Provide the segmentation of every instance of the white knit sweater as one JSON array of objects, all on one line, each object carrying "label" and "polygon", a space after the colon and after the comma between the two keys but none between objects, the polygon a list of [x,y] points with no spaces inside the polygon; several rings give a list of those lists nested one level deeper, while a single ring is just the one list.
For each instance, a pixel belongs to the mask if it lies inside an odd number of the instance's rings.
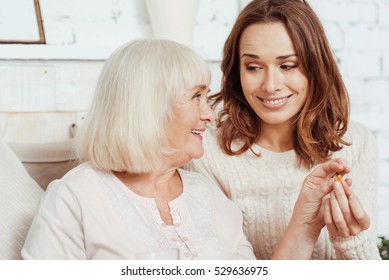
[{"label": "white knit sweater", "polygon": [[[216,129],[209,129],[204,136],[203,144],[206,154],[200,159],[194,160],[188,165],[187,169],[198,171],[213,178],[229,198],[235,202],[242,210],[244,218],[244,230],[254,249],[254,253],[258,259],[270,259],[291,217],[292,211],[304,179],[310,171],[306,169],[297,167],[296,162],[297,157],[294,150],[280,153],[268,151],[254,144],[253,151],[261,153],[260,157],[255,156],[250,150],[239,156],[230,156],[223,153],[217,144]],[[347,176],[353,179],[352,189],[359,198],[370,216],[372,222],[370,228],[354,237],[346,238],[334,238],[330,237],[327,230],[323,229],[313,252],[312,259],[380,259],[377,247],[376,216],[376,199],[378,180],[378,163],[376,142],[371,132],[361,125],[356,123],[350,123],[349,130],[345,136],[344,140],[352,142],[352,146],[346,146],[340,151],[334,154],[334,157],[343,157],[347,162],[353,171]]]}]

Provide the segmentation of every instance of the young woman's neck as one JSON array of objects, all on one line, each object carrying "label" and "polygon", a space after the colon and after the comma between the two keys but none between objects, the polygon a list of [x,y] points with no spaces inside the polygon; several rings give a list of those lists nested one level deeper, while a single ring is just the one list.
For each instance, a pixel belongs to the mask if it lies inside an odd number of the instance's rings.
[{"label": "young woman's neck", "polygon": [[273,124],[261,123],[261,134],[257,143],[261,147],[274,152],[285,152],[293,149],[293,126],[290,122],[274,125]]}]

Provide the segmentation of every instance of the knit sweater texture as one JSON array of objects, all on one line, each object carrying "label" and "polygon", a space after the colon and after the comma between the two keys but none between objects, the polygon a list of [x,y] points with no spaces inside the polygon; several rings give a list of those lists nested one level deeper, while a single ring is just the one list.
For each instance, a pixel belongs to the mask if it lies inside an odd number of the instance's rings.
[{"label": "knit sweater texture", "polygon": [[[210,128],[204,135],[203,144],[205,152],[204,156],[200,159],[193,160],[186,168],[190,170],[197,171],[211,177],[229,198],[236,203],[243,213],[243,227],[248,239],[253,246],[255,255],[259,259],[270,259],[290,220],[292,212],[304,179],[316,166],[309,170],[297,165],[297,156],[294,150],[283,152],[272,152],[254,144],[252,148],[256,153],[261,153],[259,157],[249,150],[238,156],[231,156],[224,154],[218,144],[216,128]],[[326,228],[322,230],[314,249],[311,259],[380,259],[377,247],[377,231],[376,204],[378,180],[378,155],[376,142],[373,134],[361,124],[350,122],[348,131],[343,139],[353,144],[333,154],[333,158],[341,157],[346,160],[352,171],[346,177],[352,178],[352,190],[357,195],[371,219],[371,227],[355,236],[346,238],[336,237],[331,237]],[[239,147],[240,143],[236,142],[233,147]]]}]

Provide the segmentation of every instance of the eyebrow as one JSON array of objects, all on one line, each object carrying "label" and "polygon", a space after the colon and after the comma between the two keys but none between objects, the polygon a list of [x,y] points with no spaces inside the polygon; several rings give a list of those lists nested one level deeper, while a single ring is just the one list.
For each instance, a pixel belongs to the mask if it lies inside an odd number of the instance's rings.
[{"label": "eyebrow", "polygon": [[203,85],[205,84],[201,84],[196,86],[193,88],[197,88],[203,90],[207,88],[209,86]]},{"label": "eyebrow", "polygon": [[192,90],[198,89],[201,90],[206,90],[204,89],[208,88],[207,94],[208,93],[211,91],[207,85],[201,84],[199,85],[194,86]]},{"label": "eyebrow", "polygon": [[[295,56],[298,57],[297,54],[286,54],[288,55],[284,55],[276,57],[278,59],[287,59],[287,58]],[[240,57],[246,57],[244,56],[250,57],[256,59],[260,59],[260,57],[258,55],[245,53]]]}]

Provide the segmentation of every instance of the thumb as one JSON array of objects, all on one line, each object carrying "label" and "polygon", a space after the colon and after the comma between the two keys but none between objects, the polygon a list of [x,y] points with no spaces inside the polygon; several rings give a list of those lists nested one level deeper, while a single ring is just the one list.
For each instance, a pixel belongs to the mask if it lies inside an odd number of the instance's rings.
[{"label": "thumb", "polygon": [[319,185],[315,188],[313,190],[313,198],[316,200],[321,200],[327,195],[331,193],[331,190],[332,192],[334,188],[334,184],[339,184],[339,186],[340,186],[339,182],[335,181],[334,183],[334,181],[331,183],[324,183]]},{"label": "thumb", "polygon": [[350,171],[346,164],[345,164],[344,160],[340,159],[335,159],[322,164],[312,172],[312,175],[316,177],[329,179],[330,178],[337,174],[344,174],[349,172]]}]

